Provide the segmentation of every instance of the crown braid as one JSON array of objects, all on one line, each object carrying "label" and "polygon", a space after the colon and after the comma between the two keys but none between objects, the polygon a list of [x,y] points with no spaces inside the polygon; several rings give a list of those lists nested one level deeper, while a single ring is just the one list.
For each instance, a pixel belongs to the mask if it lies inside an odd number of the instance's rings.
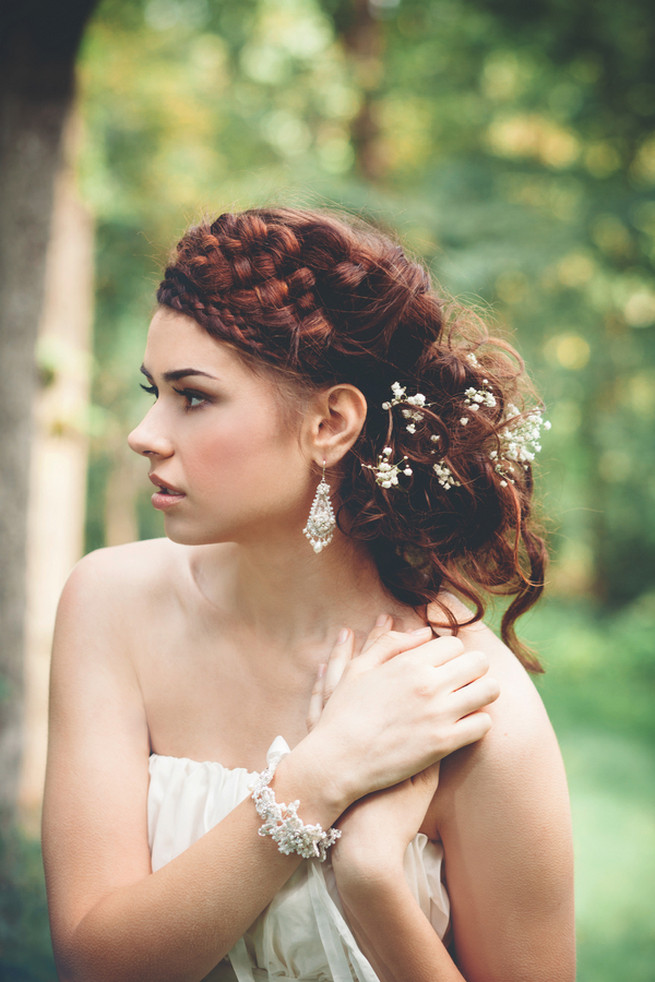
[{"label": "crown braid", "polygon": [[[179,242],[157,294],[158,302],[193,318],[215,338],[231,343],[251,361],[265,364],[313,388],[344,382],[357,386],[368,400],[368,415],[358,442],[341,463],[341,525],[351,537],[367,543],[385,585],[401,601],[418,607],[432,603],[443,586],[453,589],[475,604],[477,618],[484,612],[480,590],[514,596],[503,620],[502,635],[529,669],[540,671],[539,663],[517,642],[513,623],[541,594],[547,553],[532,519],[532,473],[528,464],[510,468],[511,476],[495,463],[509,415],[522,416],[530,390],[520,358],[510,346],[490,338],[476,316],[458,309],[433,292],[427,271],[380,232],[318,212],[273,208],[224,215],[190,229]],[[402,412],[393,419],[385,408],[394,383],[425,394],[426,402],[418,429],[402,425]],[[376,481],[374,463],[388,447],[396,460],[406,460],[412,478],[408,485],[390,492]],[[435,475],[435,440],[441,465],[450,476],[446,482]],[[473,412],[469,392],[483,393]]]}]

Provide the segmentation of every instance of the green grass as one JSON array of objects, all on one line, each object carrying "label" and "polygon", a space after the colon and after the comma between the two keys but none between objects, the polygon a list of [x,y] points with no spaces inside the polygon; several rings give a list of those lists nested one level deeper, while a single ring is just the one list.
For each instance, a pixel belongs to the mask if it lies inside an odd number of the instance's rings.
[{"label": "green grass", "polygon": [[[578,982],[655,982],[655,715],[652,695],[655,690],[655,599],[649,596],[630,609],[612,617],[604,616],[593,608],[548,601],[524,619],[522,634],[541,653],[548,674],[536,680],[556,729],[566,765],[571,793],[576,861],[576,893],[579,954]],[[48,935],[46,907],[38,844],[15,835],[0,846],[0,978],[12,982],[52,982],[56,979]]]}]

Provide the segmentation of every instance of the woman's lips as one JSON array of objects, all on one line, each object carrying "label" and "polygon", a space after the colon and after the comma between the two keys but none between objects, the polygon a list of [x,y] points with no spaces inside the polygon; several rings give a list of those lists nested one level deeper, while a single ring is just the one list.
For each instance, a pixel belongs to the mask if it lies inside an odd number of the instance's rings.
[{"label": "woman's lips", "polygon": [[150,474],[149,479],[158,489],[151,497],[152,504],[156,509],[165,510],[172,507],[184,499],[185,495],[182,491],[169,485],[163,480],[155,474]]},{"label": "woman's lips", "polygon": [[184,493],[160,492],[152,493],[151,502],[156,509],[165,510],[170,508],[182,501],[185,497]]}]

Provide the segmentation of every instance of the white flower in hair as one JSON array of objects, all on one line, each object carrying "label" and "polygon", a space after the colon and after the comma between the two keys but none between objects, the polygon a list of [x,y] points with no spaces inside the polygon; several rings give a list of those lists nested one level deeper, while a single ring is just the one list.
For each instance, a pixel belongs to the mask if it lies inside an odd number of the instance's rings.
[{"label": "white flower in hair", "polygon": [[438,482],[446,491],[453,487],[461,487],[461,482],[456,479],[450,469],[443,460],[433,464],[433,469],[437,477]]},{"label": "white flower in hair", "polygon": [[464,393],[464,400],[467,407],[474,411],[478,412],[481,405],[490,408],[494,408],[497,404],[496,399],[491,389],[488,379],[484,378],[483,381],[484,388],[480,389],[473,387],[467,388]]},{"label": "white flower in hair", "polygon": [[382,409],[389,410],[398,405],[404,405],[402,412],[403,417],[408,420],[406,426],[406,430],[411,434],[416,434],[416,423],[423,422],[424,416],[419,410],[427,405],[425,395],[419,392],[410,396],[406,396],[406,387],[401,386],[399,382],[394,382],[391,386],[393,398],[389,401],[382,402]]},{"label": "white flower in hair", "polygon": [[378,457],[377,464],[373,465],[363,464],[362,466],[374,472],[376,483],[385,489],[389,489],[399,484],[399,474],[402,473],[409,477],[413,473],[411,467],[407,466],[403,467],[408,458],[405,455],[399,463],[392,464],[389,459],[392,454],[392,448],[386,446]]},{"label": "white flower in hair", "polygon": [[524,414],[513,404],[509,403],[505,412],[500,432],[500,451],[492,450],[488,456],[495,464],[495,471],[502,476],[501,486],[506,487],[508,482],[515,484],[515,465],[522,466],[524,470],[528,470],[529,466],[534,460],[537,453],[541,451],[541,429],[548,430],[552,427],[548,420],[544,420],[542,410],[535,408]]}]

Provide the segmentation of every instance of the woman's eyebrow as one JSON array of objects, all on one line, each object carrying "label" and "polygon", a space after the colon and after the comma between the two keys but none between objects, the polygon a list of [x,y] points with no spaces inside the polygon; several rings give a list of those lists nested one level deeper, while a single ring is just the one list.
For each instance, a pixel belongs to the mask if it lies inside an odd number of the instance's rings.
[{"label": "woman's eyebrow", "polygon": [[[211,379],[215,381],[220,381],[217,377],[198,369],[190,368],[184,368],[168,371],[163,373],[163,381],[170,382],[178,381],[183,378],[191,376],[199,376]],[[141,373],[145,375],[148,379],[152,380],[152,376],[142,363],[140,369]]]}]

